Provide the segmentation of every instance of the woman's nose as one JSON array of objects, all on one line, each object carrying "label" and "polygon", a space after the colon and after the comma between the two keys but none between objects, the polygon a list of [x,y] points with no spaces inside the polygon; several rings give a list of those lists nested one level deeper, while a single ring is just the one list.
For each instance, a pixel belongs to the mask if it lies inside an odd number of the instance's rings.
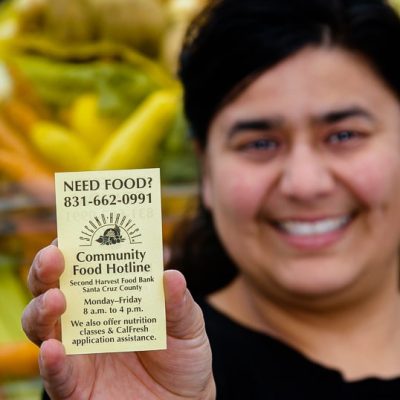
[{"label": "woman's nose", "polygon": [[303,201],[311,201],[327,195],[333,190],[335,184],[335,180],[329,167],[319,152],[307,144],[301,144],[292,149],[287,158],[283,168],[282,174],[280,178],[280,189],[282,194],[294,200]]}]

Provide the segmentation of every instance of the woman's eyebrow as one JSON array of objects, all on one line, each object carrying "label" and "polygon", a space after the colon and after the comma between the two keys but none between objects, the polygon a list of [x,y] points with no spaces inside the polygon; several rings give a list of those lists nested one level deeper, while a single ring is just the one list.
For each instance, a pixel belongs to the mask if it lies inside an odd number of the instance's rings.
[{"label": "woman's eyebrow", "polygon": [[[360,117],[373,121],[375,120],[372,114],[368,111],[358,106],[352,106],[341,109],[331,110],[312,117],[313,123],[322,124],[332,124],[349,118]],[[284,118],[272,117],[270,118],[260,118],[241,120],[235,122],[228,132],[228,137],[234,136],[238,133],[245,131],[267,131],[276,129],[282,127],[284,124]]]},{"label": "woman's eyebrow", "polygon": [[243,131],[247,131],[251,130],[256,131],[266,131],[270,130],[275,129],[283,125],[283,119],[279,118],[264,118],[260,119],[250,119],[246,120],[238,121],[230,128],[228,132],[228,136],[231,137]]},{"label": "woman's eyebrow", "polygon": [[334,123],[339,122],[346,119],[354,117],[361,117],[369,120],[374,122],[375,119],[371,113],[366,110],[362,108],[357,106],[350,107],[336,110],[329,111],[320,115],[314,117],[313,120],[317,123],[331,124]]}]

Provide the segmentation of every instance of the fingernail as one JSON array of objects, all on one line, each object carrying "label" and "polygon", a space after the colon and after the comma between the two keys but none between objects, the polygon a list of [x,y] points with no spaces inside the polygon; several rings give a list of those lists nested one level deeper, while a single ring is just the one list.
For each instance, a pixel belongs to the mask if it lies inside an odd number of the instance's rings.
[{"label": "fingernail", "polygon": [[49,291],[45,291],[47,292],[43,293],[41,301],[41,307],[44,308],[46,307],[48,294]]},{"label": "fingernail", "polygon": [[[42,374],[43,370],[44,372],[45,366],[45,362],[42,351],[42,348],[40,348],[38,360],[39,368]],[[41,346],[39,347],[43,347],[42,346],[44,342],[43,342]]]},{"label": "fingernail", "polygon": [[41,268],[41,265],[42,253],[44,249],[42,249],[37,253],[36,268],[39,269]]},{"label": "fingernail", "polygon": [[40,250],[37,256],[37,269],[40,269],[42,265],[42,260],[43,252],[48,252],[46,251],[52,247],[52,245],[48,245]]}]

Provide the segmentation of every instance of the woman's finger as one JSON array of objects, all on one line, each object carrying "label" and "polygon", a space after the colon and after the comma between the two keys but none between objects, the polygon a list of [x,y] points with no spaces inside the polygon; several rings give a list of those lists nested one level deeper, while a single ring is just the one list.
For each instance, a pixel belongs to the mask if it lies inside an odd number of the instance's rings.
[{"label": "woman's finger", "polygon": [[74,371],[71,364],[71,359],[68,359],[65,353],[65,350],[61,342],[51,339],[44,342],[41,347],[39,361],[40,373],[46,390],[52,399],[57,399],[61,400],[74,398],[81,399],[89,398],[89,396],[83,393],[74,395],[73,393],[76,386],[76,381],[73,379],[74,375]]},{"label": "woman's finger", "polygon": [[27,306],[24,311],[22,318],[22,326],[25,333],[31,341],[39,345],[44,341],[51,338],[60,339],[60,326],[59,319],[61,315],[65,310],[66,306],[65,297],[59,289],[50,289],[45,293],[33,299]]},{"label": "woman's finger", "polygon": [[45,292],[51,288],[55,288],[59,286],[59,278],[64,269],[64,260],[61,252],[53,243],[39,251],[34,260],[30,269],[28,277],[28,287],[34,296],[37,296]]}]

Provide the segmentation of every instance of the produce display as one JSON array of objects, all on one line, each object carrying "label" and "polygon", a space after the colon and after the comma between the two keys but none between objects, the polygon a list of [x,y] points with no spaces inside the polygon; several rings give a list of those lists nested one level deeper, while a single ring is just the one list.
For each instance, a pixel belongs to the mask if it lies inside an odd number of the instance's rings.
[{"label": "produce display", "polygon": [[38,352],[36,346],[27,341],[20,325],[20,318],[28,299],[26,291],[23,287],[20,282],[19,276],[15,274],[15,269],[10,260],[6,260],[4,256],[0,258],[0,347],[0,379],[3,379],[16,376],[30,376],[38,372],[36,359]]},{"label": "produce display", "polygon": [[[52,175],[54,171],[116,168],[134,168],[150,166],[162,166],[163,181],[167,183],[191,182],[196,179],[196,168],[181,109],[180,87],[174,76],[172,59],[180,42],[189,17],[199,8],[200,1],[122,0],[95,0],[83,2],[79,0],[23,0],[6,2],[0,15],[0,87],[0,174],[17,182],[41,201],[50,201],[52,188]],[[156,96],[156,91],[175,98],[173,107],[159,104],[157,108],[147,97]],[[127,144],[136,149],[134,154],[118,161],[119,149]],[[147,135],[149,140],[141,141],[140,135]],[[139,121],[146,114],[149,122]],[[140,152],[141,158],[134,157]]]},{"label": "produce display", "polygon": [[[54,173],[61,171],[96,170],[160,167],[164,193],[163,204],[166,239],[171,229],[173,216],[194,205],[197,166],[183,113],[181,88],[175,76],[178,51],[188,22],[205,2],[199,0],[51,0],[7,0],[0,3],[0,290],[0,382],[37,375],[37,348],[26,340],[20,326],[21,311],[29,300],[25,284],[28,265],[37,250],[50,242],[56,235],[54,211]],[[0,384],[0,400],[3,395]]]}]

